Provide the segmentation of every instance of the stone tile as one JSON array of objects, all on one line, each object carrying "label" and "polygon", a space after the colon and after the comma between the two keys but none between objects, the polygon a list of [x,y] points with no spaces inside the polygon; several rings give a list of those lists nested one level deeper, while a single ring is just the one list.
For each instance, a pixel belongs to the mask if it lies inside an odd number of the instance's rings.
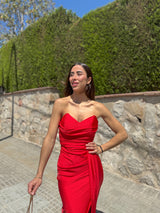
[{"label": "stone tile", "polygon": [[[16,138],[9,138],[0,142],[0,209],[0,213],[22,213],[26,212],[30,197],[27,192],[27,184],[34,176],[36,171],[39,159],[40,147],[39,147]],[[124,179],[118,175],[104,171],[104,180],[97,205],[97,213],[159,213],[160,197],[160,190],[155,189],[142,184],[138,184],[128,179]],[[36,196],[34,196],[34,213],[61,213],[61,200],[59,195],[56,176],[56,172],[58,153],[53,152],[46,168],[44,175],[43,183],[37,192]]]}]

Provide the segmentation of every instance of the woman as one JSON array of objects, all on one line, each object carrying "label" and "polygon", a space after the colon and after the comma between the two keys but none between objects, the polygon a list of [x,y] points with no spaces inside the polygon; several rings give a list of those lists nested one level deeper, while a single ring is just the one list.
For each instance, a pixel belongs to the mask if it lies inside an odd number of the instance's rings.
[{"label": "woman", "polygon": [[[77,63],[71,67],[67,80],[64,98],[57,99],[54,104],[50,122],[48,132],[44,140],[41,152],[39,165],[36,177],[28,184],[28,190],[29,194],[34,195],[42,182],[42,178],[45,166],[53,149],[55,142],[58,129],[59,127],[59,133],[61,146],[61,150],[58,161],[58,177],[57,175],[59,190],[63,204],[62,211],[64,213],[96,213],[96,205],[99,192],[103,179],[103,171],[100,159],[98,155],[103,152],[115,147],[127,138],[127,133],[121,124],[116,120],[105,106],[101,103],[94,101],[94,84],[92,74],[90,68],[86,65],[82,63]],[[93,142],[95,133],[96,133],[98,126],[98,118],[101,116],[108,126],[116,133],[114,137],[100,146]]]}]

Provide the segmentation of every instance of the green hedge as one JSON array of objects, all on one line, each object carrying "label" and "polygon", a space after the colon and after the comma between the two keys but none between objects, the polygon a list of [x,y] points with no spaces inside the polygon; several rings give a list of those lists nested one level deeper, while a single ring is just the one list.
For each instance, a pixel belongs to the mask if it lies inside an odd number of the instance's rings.
[{"label": "green hedge", "polygon": [[[58,89],[62,90],[64,83],[64,78],[66,75],[71,64],[78,60],[84,60],[81,56],[82,50],[80,43],[81,36],[77,40],[71,31],[75,32],[74,35],[80,36],[79,32],[78,34],[80,23],[79,25],[80,19],[75,14],[70,11],[66,11],[64,8],[60,7],[49,17],[45,17],[34,24],[28,27],[18,38],[11,41],[6,45],[2,47],[0,53],[1,57],[0,70],[0,85],[2,81],[2,73],[4,80],[4,86],[7,92],[12,91],[33,88],[47,86],[53,86],[58,87]],[[74,52],[74,55],[71,53]]]},{"label": "green hedge", "polygon": [[160,90],[160,83],[159,85],[160,73],[160,0],[155,0],[151,1],[145,0],[118,0],[114,2],[87,14],[81,19],[75,14],[60,7],[52,15],[43,18],[34,24],[28,27],[18,38],[14,39],[1,48],[0,53],[0,85],[3,84],[7,92],[12,91],[47,86],[55,86],[62,92],[67,74],[69,69],[72,64],[78,61],[83,62],[89,65],[93,72],[97,95],[112,93],[120,93],[142,91]]},{"label": "green hedge", "polygon": [[120,93],[141,91],[160,90],[160,71],[159,73],[160,65],[160,50],[160,9],[157,8],[160,6],[160,1],[134,0],[126,1],[128,0],[120,0],[106,6],[90,13],[83,18],[84,45],[86,58],[88,63],[92,68],[95,74],[96,80],[96,86],[99,94],[114,93]]}]

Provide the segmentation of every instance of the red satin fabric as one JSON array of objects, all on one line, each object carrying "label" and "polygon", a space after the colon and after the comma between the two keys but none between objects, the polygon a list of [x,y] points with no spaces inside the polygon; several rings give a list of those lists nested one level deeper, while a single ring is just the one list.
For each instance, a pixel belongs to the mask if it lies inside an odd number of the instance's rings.
[{"label": "red satin fabric", "polygon": [[62,213],[96,213],[96,205],[99,192],[103,179],[103,171],[101,162],[99,156],[96,154],[89,154],[86,148],[86,144],[93,141],[96,132],[98,127],[98,121],[95,115],[89,117],[83,121],[79,122],[75,119],[67,112],[62,118],[59,124],[59,134],[61,146],[61,150],[58,161],[58,177],[57,175],[59,190],[63,205],[62,209]]}]

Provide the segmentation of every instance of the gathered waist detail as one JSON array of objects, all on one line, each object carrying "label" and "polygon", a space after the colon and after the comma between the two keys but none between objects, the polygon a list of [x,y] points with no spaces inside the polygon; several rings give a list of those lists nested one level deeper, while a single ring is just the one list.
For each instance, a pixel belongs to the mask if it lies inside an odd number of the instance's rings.
[{"label": "gathered waist detail", "polygon": [[59,189],[63,204],[63,212],[78,213],[87,212],[96,213],[96,204],[100,187],[102,183],[103,177],[103,171],[101,162],[99,156],[96,154],[90,154],[86,148],[86,144],[93,141],[96,132],[98,127],[98,121],[95,115],[89,117],[80,122],[76,120],[67,112],[62,118],[59,124],[59,136],[61,145],[61,149],[57,165],[58,173],[57,180],[58,178]]}]

